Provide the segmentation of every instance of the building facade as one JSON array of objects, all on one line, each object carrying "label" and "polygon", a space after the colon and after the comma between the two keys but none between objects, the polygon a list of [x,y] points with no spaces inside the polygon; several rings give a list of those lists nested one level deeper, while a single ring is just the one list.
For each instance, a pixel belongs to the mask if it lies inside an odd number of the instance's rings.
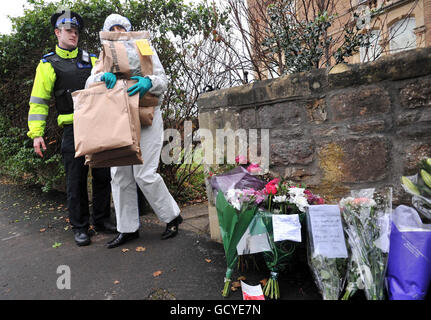
[{"label": "building facade", "polygon": [[[311,0],[292,0],[292,12],[298,20],[307,19],[312,20],[319,12],[326,11],[331,16],[335,17],[331,22],[331,26],[328,30],[328,37],[332,37],[331,52],[335,50],[344,42],[344,27],[348,26],[361,28],[361,33],[370,33],[369,47],[361,47],[359,52],[345,59],[346,63],[356,63],[372,61],[382,56],[411,49],[431,46],[431,0]],[[262,18],[257,16],[262,15],[262,2],[266,5],[283,0],[247,0],[250,13],[259,23],[254,22],[250,27],[251,31],[257,26],[263,28]],[[334,64],[336,60],[330,59],[330,65]]]}]

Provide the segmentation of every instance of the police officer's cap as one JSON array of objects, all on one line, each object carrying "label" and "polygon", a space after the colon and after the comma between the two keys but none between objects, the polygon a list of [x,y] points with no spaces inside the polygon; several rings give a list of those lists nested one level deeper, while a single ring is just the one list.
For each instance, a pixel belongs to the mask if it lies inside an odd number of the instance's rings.
[{"label": "police officer's cap", "polygon": [[72,11],[68,10],[63,10],[60,12],[55,13],[51,17],[51,23],[54,28],[59,28],[64,27],[68,28],[72,27],[76,28],[80,31],[84,28],[84,23],[82,17],[76,13]]}]

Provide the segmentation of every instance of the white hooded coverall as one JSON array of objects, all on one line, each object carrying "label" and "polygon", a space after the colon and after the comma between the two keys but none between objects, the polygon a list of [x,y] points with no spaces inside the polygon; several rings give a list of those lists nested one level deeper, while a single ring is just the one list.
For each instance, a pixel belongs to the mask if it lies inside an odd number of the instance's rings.
[{"label": "white hooded coverall", "polygon": [[[161,176],[157,172],[161,151],[163,144],[163,121],[160,106],[162,100],[161,97],[166,90],[168,81],[163,67],[154,48],[151,46],[152,51],[153,75],[148,76],[152,82],[152,86],[149,91],[154,95],[159,96],[159,105],[155,107],[154,119],[151,126],[145,127],[141,127],[141,137],[140,146],[142,151],[143,165],[111,167],[111,182],[113,199],[116,213],[117,226],[117,230],[122,233],[129,233],[134,232],[139,229],[139,220],[137,190],[137,184],[160,221],[165,223],[169,223],[180,214],[180,210],[176,202],[167,188]],[[130,23],[128,19],[117,14],[111,14],[105,21],[103,31],[110,31],[110,28],[115,25],[120,25],[130,32]],[[101,74],[96,75],[92,75],[87,82],[87,86],[93,81],[100,80]]]}]

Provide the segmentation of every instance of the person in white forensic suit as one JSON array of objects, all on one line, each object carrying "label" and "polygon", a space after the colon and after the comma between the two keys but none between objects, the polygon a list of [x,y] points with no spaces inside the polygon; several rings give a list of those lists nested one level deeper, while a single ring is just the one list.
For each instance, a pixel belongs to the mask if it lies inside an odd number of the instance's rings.
[{"label": "person in white forensic suit", "polygon": [[[159,104],[155,108],[153,121],[151,126],[141,127],[141,138],[140,145],[142,152],[143,164],[139,165],[114,167],[111,168],[111,179],[112,193],[116,214],[118,235],[106,244],[108,248],[114,248],[139,237],[140,222],[139,217],[137,187],[139,187],[160,221],[166,223],[166,228],[161,236],[162,240],[177,236],[178,226],[183,220],[181,216],[179,207],[166,186],[162,177],[157,172],[163,141],[163,121],[160,106],[163,94],[167,89],[167,78],[163,67],[154,48],[150,46],[152,51],[153,74],[145,77],[131,77],[138,82],[128,89],[129,95],[138,94],[143,95],[147,92],[159,97]],[[105,19],[103,31],[130,32],[131,24],[127,18],[117,14],[111,14]],[[116,81],[116,75],[111,73],[100,73],[91,75],[87,82],[86,86],[95,81],[104,81],[108,89],[114,88]]]}]

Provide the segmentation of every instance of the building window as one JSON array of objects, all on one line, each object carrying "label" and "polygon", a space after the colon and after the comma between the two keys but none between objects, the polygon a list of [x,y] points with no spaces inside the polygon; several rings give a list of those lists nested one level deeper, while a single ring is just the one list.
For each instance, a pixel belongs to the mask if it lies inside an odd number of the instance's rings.
[{"label": "building window", "polygon": [[410,17],[405,19],[400,20],[393,24],[390,30],[390,40],[389,44],[391,53],[401,52],[402,51],[411,49],[416,48],[416,36],[414,32],[416,26],[415,17]]},{"label": "building window", "polygon": [[379,30],[372,30],[370,33],[369,43],[370,43],[369,47],[360,47],[360,60],[362,63],[375,60],[380,56],[382,52],[382,48],[380,45],[381,35],[381,31]]}]

